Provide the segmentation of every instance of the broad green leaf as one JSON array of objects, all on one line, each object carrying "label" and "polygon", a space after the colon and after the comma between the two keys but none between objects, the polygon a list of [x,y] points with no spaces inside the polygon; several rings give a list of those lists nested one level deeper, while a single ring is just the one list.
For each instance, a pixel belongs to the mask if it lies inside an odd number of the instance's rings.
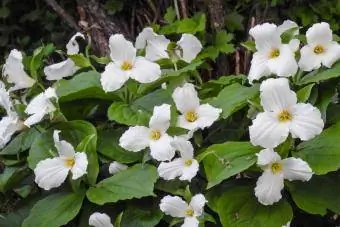
[{"label": "broad green leaf", "polygon": [[194,34],[198,32],[201,32],[205,30],[206,21],[206,17],[205,14],[201,13],[197,13],[191,18],[186,18],[182,20],[178,21],[176,21],[168,25],[164,26],[160,29],[160,33],[165,35],[169,34],[178,33],[176,34],[189,33]]},{"label": "broad green leaf", "polygon": [[340,177],[336,174],[332,174],[325,176],[313,176],[309,182],[305,182],[297,181],[287,183],[290,192],[294,201],[299,208],[309,213],[313,214],[317,214],[324,215],[330,210],[336,213],[340,213],[340,199],[339,195],[340,187]]},{"label": "broad green leaf", "polygon": [[306,103],[309,98],[311,94],[311,92],[315,84],[313,83],[311,84],[310,84],[302,88],[298,91],[297,91],[296,95],[297,93],[297,98],[299,102]]},{"label": "broad green leaf", "polygon": [[112,121],[116,121],[118,123],[132,126],[139,125],[148,125],[149,119],[151,117],[151,113],[145,110],[146,109],[138,108],[137,106],[128,104],[121,102],[115,102],[109,107],[108,112],[108,119]]},{"label": "broad green leaf", "polygon": [[175,195],[183,196],[184,198],[186,191],[186,187],[187,185],[185,181],[181,181],[177,179],[168,181],[168,180],[159,179],[156,183],[155,185],[155,189],[169,193]]},{"label": "broad green leaf", "polygon": [[30,174],[30,170],[26,167],[28,166],[25,166],[21,167],[6,167],[0,175],[0,192],[4,193],[5,192],[13,188],[17,184]]},{"label": "broad green leaf", "polygon": [[236,226],[239,227],[263,227],[267,226],[274,227],[281,227],[291,221],[293,217],[292,209],[289,204],[289,203],[282,199],[281,201],[270,206],[265,206],[259,203],[254,194],[254,189],[255,185],[227,185],[230,187],[222,188],[215,188],[207,194],[208,206],[213,210],[218,213],[221,222],[224,227]]},{"label": "broad green leaf", "polygon": [[317,103],[316,101],[315,105],[320,111],[322,116],[322,118],[326,123],[327,109],[328,105],[331,103],[332,99],[332,97],[336,94],[336,90],[335,85],[328,87],[321,87],[319,90]]},{"label": "broad green leaf", "polygon": [[217,97],[213,98],[209,103],[214,106],[223,110],[221,117],[224,119],[228,118],[231,115],[235,112],[243,108],[247,105],[248,100],[253,98],[257,95],[259,91],[257,86],[250,87],[246,87],[241,85],[237,83],[231,85],[226,87],[219,93]]},{"label": "broad green leaf", "polygon": [[299,157],[308,163],[312,169],[314,173],[318,175],[322,175],[332,171],[337,171],[340,167],[340,145],[337,141],[339,140],[340,136],[340,123],[338,123],[325,130],[318,136],[311,140],[302,143],[297,146],[297,151],[292,154],[296,157]]},{"label": "broad green leaf", "polygon": [[161,89],[159,89],[142,97],[136,100],[135,101],[133,104],[135,106],[143,109],[151,113],[152,113],[155,106],[158,106],[164,104],[173,104],[173,99],[172,101],[171,93],[167,90]]},{"label": "broad green leaf", "polygon": [[94,55],[90,55],[90,58],[94,60],[96,62],[100,64],[106,65],[107,64],[111,62],[111,59],[108,57],[98,57]]},{"label": "broad green leaf", "polygon": [[247,41],[240,44],[248,50],[252,52],[256,52],[256,46],[254,41]]},{"label": "broad green leaf", "polygon": [[116,202],[120,200],[125,200],[135,198],[140,198],[153,195],[154,185],[158,177],[157,171],[155,167],[150,165],[144,165],[138,164],[132,167],[131,167],[124,171],[120,172],[113,176],[105,179],[97,184],[96,186],[90,188],[87,192],[87,198],[92,202],[97,204],[102,205],[106,203]]},{"label": "broad green leaf", "polygon": [[87,58],[81,53],[82,54],[76,54],[67,56],[75,63],[76,67],[77,66],[81,68],[90,67],[91,67],[91,63],[89,59]]},{"label": "broad green leaf", "polygon": [[221,144],[215,144],[209,147],[199,156],[203,158],[203,163],[206,175],[208,179],[208,189],[220,183],[224,180],[230,177],[247,169],[254,164],[255,164],[257,159],[255,154],[260,151],[261,148],[255,147],[248,142],[228,142]]},{"label": "broad green leaf", "polygon": [[304,84],[313,83],[317,83],[325,81],[330,79],[335,78],[340,76],[340,63],[338,63],[332,66],[332,68],[328,69],[327,69],[321,72],[311,76],[306,76],[302,78],[299,82],[299,84],[304,85]]},{"label": "broad green leaf", "polygon": [[80,210],[84,198],[85,192],[77,193],[73,193],[59,192],[61,193],[53,194],[37,202],[32,209],[29,215],[23,223],[22,227],[47,227],[45,226],[54,227],[58,227],[66,224],[76,216]]},{"label": "broad green leaf", "polygon": [[107,157],[113,160],[117,161],[121,163],[130,163],[135,162],[142,159],[142,152],[130,152],[125,150],[121,147],[119,145],[119,139],[121,135],[122,135],[124,131],[119,129],[109,129],[107,130],[98,132],[98,152]]}]

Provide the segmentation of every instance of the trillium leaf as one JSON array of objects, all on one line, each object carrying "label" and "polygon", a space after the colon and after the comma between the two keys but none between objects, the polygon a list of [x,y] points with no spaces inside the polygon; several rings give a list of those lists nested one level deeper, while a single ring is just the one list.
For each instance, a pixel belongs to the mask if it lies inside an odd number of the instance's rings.
[{"label": "trillium leaf", "polygon": [[325,81],[330,79],[339,77],[340,75],[340,63],[338,63],[334,65],[331,67],[333,68],[327,69],[319,73],[313,74],[310,75],[312,76],[306,76],[302,78],[299,82],[299,85],[302,85],[310,83],[317,83]]},{"label": "trillium leaf", "polygon": [[91,65],[91,63],[89,59],[87,58],[81,53],[82,54],[76,54],[67,56],[75,63],[76,66],[83,68],[92,66]]},{"label": "trillium leaf", "polygon": [[284,225],[292,219],[293,215],[292,210],[288,202],[284,200],[270,206],[265,206],[259,203],[254,194],[254,189],[255,185],[229,185],[225,188],[215,188],[208,193],[207,198],[209,207],[213,210],[218,213],[221,222],[224,227],[234,226],[241,227],[257,227],[261,226],[280,227]]},{"label": "trillium leaf", "polygon": [[131,126],[140,125],[148,125],[149,120],[151,116],[151,113],[142,108],[138,108],[137,106],[132,105],[121,102],[116,102],[112,104],[111,105],[108,110],[108,116],[109,120],[114,121],[118,123]]},{"label": "trillium leaf", "polygon": [[310,84],[300,89],[296,94],[297,94],[297,98],[299,102],[301,102],[305,103],[307,101],[311,94],[311,92],[315,84],[313,83],[314,84]]},{"label": "trillium leaf", "polygon": [[0,192],[4,193],[5,192],[13,188],[14,187],[27,176],[31,173],[30,172],[26,165],[22,167],[6,167],[0,175]]},{"label": "trillium leaf", "polygon": [[224,180],[230,177],[247,169],[251,166],[255,164],[257,159],[255,154],[260,151],[260,147],[255,147],[248,142],[228,142],[221,144],[215,144],[207,148],[197,159],[203,159],[203,163],[206,175],[208,179],[208,189],[220,183]]},{"label": "trillium leaf", "polygon": [[317,214],[324,215],[330,210],[336,213],[340,213],[340,199],[339,195],[340,187],[340,177],[336,174],[333,174],[325,176],[313,176],[309,182],[304,182],[296,181],[287,183],[290,192],[294,201],[299,208],[309,213],[313,214]]},{"label": "trillium leaf", "polygon": [[327,129],[323,131],[320,135],[309,141],[303,142],[297,146],[297,150],[293,154],[294,156],[302,159],[308,163],[312,169],[314,173],[318,175],[322,175],[332,171],[337,171],[340,167],[340,145],[337,141],[339,140],[340,136],[340,122]]},{"label": "trillium leaf", "polygon": [[250,87],[246,87],[241,85],[237,83],[235,83],[231,85],[226,87],[219,93],[217,97],[213,98],[209,103],[214,106],[218,108],[221,108],[223,111],[221,115],[224,120],[237,111],[243,108],[247,105],[248,100],[253,98],[258,94],[259,90],[257,86]]},{"label": "trillium leaf", "polygon": [[23,223],[22,227],[47,227],[45,226],[54,227],[58,227],[66,224],[76,216],[80,210],[84,198],[85,192],[77,193],[68,193],[62,192],[55,194],[51,195],[37,202],[33,207],[29,215]]},{"label": "trillium leaf", "polygon": [[140,198],[153,195],[154,185],[158,177],[157,171],[155,167],[150,165],[144,165],[138,164],[124,171],[118,173],[111,177],[104,180],[100,182],[95,186],[90,188],[87,192],[87,198],[92,202],[97,204],[102,205],[106,203],[116,202],[120,200],[125,200],[135,198]]}]

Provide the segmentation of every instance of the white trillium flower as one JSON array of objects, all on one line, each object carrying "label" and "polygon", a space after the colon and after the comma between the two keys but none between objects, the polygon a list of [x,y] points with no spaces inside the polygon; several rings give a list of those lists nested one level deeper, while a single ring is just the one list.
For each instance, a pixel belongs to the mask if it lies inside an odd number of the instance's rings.
[{"label": "white trillium flower", "polygon": [[192,144],[188,141],[181,137],[175,137],[174,140],[171,144],[176,150],[180,152],[180,158],[176,158],[169,162],[161,162],[158,168],[158,172],[160,177],[166,180],[174,180],[177,176],[181,180],[191,181],[192,178],[195,177],[199,169],[199,164],[194,158],[194,150]]},{"label": "white trillium flower", "polygon": [[23,58],[22,53],[16,49],[12,49],[3,67],[3,76],[6,77],[8,82],[13,84],[15,85],[8,90],[10,91],[14,91],[22,89],[29,88],[33,86],[35,82],[35,80],[28,76],[28,75],[24,70],[24,66],[22,62]]},{"label": "white trillium flower", "polygon": [[110,55],[112,62],[105,66],[105,71],[101,75],[101,83],[103,88],[105,92],[111,92],[117,90],[122,87],[129,78],[131,78],[141,83],[149,83],[153,82],[158,79],[161,75],[161,70],[159,65],[150,61],[145,58],[141,56],[136,56],[136,49],[131,42],[126,40],[123,35],[119,34],[111,36],[109,40]]},{"label": "white trillium flower", "polygon": [[266,205],[271,205],[276,202],[277,202],[282,198],[281,191],[284,187],[284,178],[290,181],[297,180],[306,181],[310,180],[313,174],[312,170],[306,162],[299,158],[294,158],[292,157],[281,160],[281,158],[273,149],[267,148],[258,153],[257,156],[258,158],[257,163],[264,171],[257,181],[255,189],[255,195],[258,199],[261,204]]},{"label": "white trillium flower", "polygon": [[297,63],[295,59],[294,51],[298,48],[298,44],[295,40],[291,45],[289,44],[282,44],[280,35],[285,31],[285,27],[278,28],[275,24],[265,23],[260,25],[256,25],[254,28],[250,29],[249,34],[254,38],[256,46],[257,52],[254,53],[251,63],[251,66],[248,77],[250,83],[261,78],[274,74],[280,77],[289,77],[295,75],[298,69]]},{"label": "white trillium flower", "polygon": [[149,127],[141,126],[137,126],[131,127],[120,137],[119,144],[120,146],[129,151],[138,152],[148,147],[150,147],[151,156],[158,161],[164,161],[171,160],[175,154],[175,150],[170,144],[173,138],[166,133],[170,125],[170,119],[171,115],[170,110],[170,105],[166,104],[162,104],[164,105],[154,107],[153,114],[149,122]]},{"label": "white trillium flower", "polygon": [[299,138],[304,141],[311,139],[322,132],[324,125],[320,112],[317,108],[312,106],[311,104],[297,103],[297,98],[295,92],[290,89],[288,79],[284,78],[280,78],[278,79],[268,79],[262,82],[260,89],[261,93],[261,104],[264,110],[264,112],[258,114],[249,128],[250,139],[252,144],[256,146],[259,145],[265,148],[273,148],[284,142],[291,132],[293,138]]},{"label": "white trillium flower", "polygon": [[300,54],[301,52],[301,57],[299,61],[299,67],[304,71],[311,71],[319,68],[323,65],[329,68],[338,60],[340,59],[340,46],[337,42],[333,41],[332,35],[332,31],[328,23],[323,22],[315,24],[310,28],[306,31],[307,45],[301,48]]},{"label": "white trillium flower", "polygon": [[71,144],[66,141],[59,139],[59,135],[60,131],[55,130],[53,134],[54,144],[58,152],[59,157],[50,158],[40,161],[37,165],[34,170],[35,176],[35,181],[38,185],[40,187],[46,190],[50,190],[52,188],[58,187],[64,182],[68,174],[71,170],[72,175],[72,179],[75,180],[81,177],[87,173],[86,170],[87,170],[88,162],[86,153],[82,152],[76,152]]},{"label": "white trillium flower", "polygon": [[140,32],[136,39],[135,45],[136,49],[144,49],[146,46],[148,41],[151,40],[157,36],[157,35],[151,27],[147,27],[143,29],[142,32]]},{"label": "white trillium flower", "polygon": [[177,124],[179,127],[191,130],[203,129],[210,126],[218,119],[220,114],[222,110],[214,107],[209,104],[204,104],[200,105],[200,101],[198,97],[197,91],[195,90],[194,85],[189,83],[185,83],[182,87],[177,87],[174,91],[172,95],[178,111],[183,115],[179,115]]},{"label": "white trillium flower", "polygon": [[184,222],[181,227],[197,227],[199,226],[199,222],[197,218],[198,217],[200,217],[203,213],[204,207],[206,202],[207,202],[203,194],[198,194],[194,196],[193,196],[189,204],[188,204],[178,196],[166,196],[161,200],[160,207],[161,211],[170,216],[180,218],[184,218]]},{"label": "white trillium flower", "polygon": [[91,215],[89,219],[89,225],[95,227],[114,227],[109,216],[107,214],[103,213],[96,212],[92,214]]},{"label": "white trillium flower", "polygon": [[[44,72],[47,80],[59,80],[63,78],[71,76],[79,69],[72,60],[68,58],[68,59],[65,60],[61,62],[47,66],[44,68]],[[79,52],[79,45],[75,38],[80,37],[84,39],[86,39],[84,35],[78,32],[74,36],[73,35],[69,41],[66,46],[67,52],[68,55],[72,55],[80,53]]]},{"label": "white trillium flower", "polygon": [[111,174],[115,174],[122,171],[127,169],[128,167],[127,165],[120,163],[116,161],[112,162],[109,166],[109,173]]},{"label": "white trillium flower", "polygon": [[50,87],[43,92],[39,94],[31,100],[31,101],[27,106],[25,110],[25,114],[31,115],[24,122],[24,124],[28,127],[29,127],[40,122],[46,114],[53,113],[56,109],[56,108],[50,99],[54,98],[58,98],[57,97],[55,89]]}]

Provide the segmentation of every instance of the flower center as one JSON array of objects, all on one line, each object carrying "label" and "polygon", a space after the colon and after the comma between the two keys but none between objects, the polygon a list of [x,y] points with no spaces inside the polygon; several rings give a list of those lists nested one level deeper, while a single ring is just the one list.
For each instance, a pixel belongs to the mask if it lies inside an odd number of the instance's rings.
[{"label": "flower center", "polygon": [[190,160],[185,160],[185,166],[189,166],[187,167],[191,166],[191,165],[193,161],[189,159]]},{"label": "flower center", "polygon": [[292,120],[292,116],[290,112],[287,110],[283,110],[278,116],[278,118],[280,122],[284,122]]},{"label": "flower center", "polygon": [[189,111],[185,113],[185,119],[189,122],[195,122],[198,118],[198,116],[196,112],[192,111]]},{"label": "flower center", "polygon": [[121,65],[121,67],[120,67],[123,71],[127,71],[132,69],[133,67],[132,63],[129,61],[124,61]]},{"label": "flower center", "polygon": [[192,209],[187,209],[186,212],[185,212],[187,216],[191,216],[191,218],[194,214],[194,210]]},{"label": "flower center", "polygon": [[160,139],[161,135],[161,132],[158,130],[152,130],[150,136],[150,137],[152,140],[156,140]]},{"label": "flower center", "polygon": [[275,48],[274,50],[273,48],[269,54],[269,58],[271,59],[276,58],[280,55],[280,50]]},{"label": "flower center", "polygon": [[271,166],[271,170],[273,174],[276,174],[282,172],[283,167],[281,163],[273,163]]},{"label": "flower center", "polygon": [[66,157],[65,162],[66,167],[71,168],[74,166],[75,162],[74,158],[67,158]]},{"label": "flower center", "polygon": [[316,45],[314,48],[314,53],[317,54],[321,54],[325,52],[325,50],[323,46],[321,45]]}]

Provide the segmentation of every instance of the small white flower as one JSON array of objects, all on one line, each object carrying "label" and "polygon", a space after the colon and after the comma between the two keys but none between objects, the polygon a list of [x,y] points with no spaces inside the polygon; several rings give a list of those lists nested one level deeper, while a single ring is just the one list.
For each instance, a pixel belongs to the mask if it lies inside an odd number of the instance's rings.
[{"label": "small white flower", "polygon": [[259,145],[265,148],[273,148],[284,142],[291,132],[293,138],[299,138],[305,141],[311,139],[322,132],[324,125],[320,112],[317,108],[312,106],[311,104],[297,103],[297,98],[295,92],[290,89],[288,79],[284,78],[277,79],[268,79],[262,82],[260,89],[261,93],[261,104],[264,110],[264,112],[258,114],[249,128],[250,139],[253,145]]},{"label": "small white flower", "polygon": [[209,104],[204,104],[200,105],[200,101],[198,97],[197,91],[195,90],[194,85],[189,83],[185,83],[182,87],[177,87],[174,91],[172,95],[177,108],[181,114],[178,118],[177,124],[178,126],[186,129],[191,130],[203,129],[210,126],[218,119],[220,114],[222,110],[214,107]]},{"label": "small white flower", "polygon": [[257,181],[255,189],[255,194],[261,204],[266,205],[271,205],[276,202],[277,202],[282,198],[281,191],[284,187],[284,179],[291,181],[295,180],[308,181],[310,180],[313,174],[312,170],[306,162],[299,158],[294,158],[292,157],[281,160],[281,157],[272,149],[267,148],[258,153],[257,156],[258,158],[257,163],[264,171]]},{"label": "small white flower", "polygon": [[107,214],[103,213],[96,212],[92,214],[91,215],[89,219],[89,225],[95,227],[113,227],[112,223],[111,225],[111,220],[109,216]]},{"label": "small white flower", "polygon": [[[174,52],[178,58],[188,63],[189,63],[197,57],[198,53],[200,53],[202,49],[202,44],[194,35],[190,34],[183,34],[180,40],[176,44],[176,48],[175,46]],[[165,37],[166,36],[161,35],[157,35],[147,40],[146,53],[146,58],[152,61],[157,61],[157,60],[170,58],[168,51],[168,45],[172,42]]]},{"label": "small white flower", "polygon": [[322,64],[323,65],[329,68],[340,58],[340,46],[337,42],[333,41],[332,35],[332,31],[328,23],[323,22],[315,24],[310,28],[306,31],[307,44],[301,50],[301,57],[299,61],[299,67],[304,71],[309,71],[320,68]]},{"label": "small white flower", "polygon": [[151,40],[157,36],[157,35],[151,27],[147,27],[143,29],[142,32],[140,32],[136,39],[135,45],[136,49],[144,49],[146,46],[148,41]]},{"label": "small white flower", "polygon": [[23,58],[21,52],[15,49],[12,49],[3,67],[3,76],[6,77],[8,82],[13,84],[15,85],[8,90],[10,91],[14,91],[18,90],[32,87],[35,82],[35,80],[28,76],[28,75],[24,70],[24,66],[22,62]]},{"label": "small white flower", "polygon": [[50,87],[32,99],[30,103],[26,106],[25,112],[26,114],[31,115],[25,120],[24,124],[28,127],[29,127],[40,122],[46,114],[53,113],[56,109],[56,108],[50,99],[54,98],[58,98],[56,94],[55,89]]},{"label": "small white flower", "polygon": [[284,225],[281,227],[290,227],[291,221],[288,222]]},{"label": "small white flower", "polygon": [[120,163],[116,161],[112,162],[109,166],[109,173],[111,174],[115,174],[122,171],[127,169],[128,167],[127,165]]},{"label": "small white flower", "polygon": [[66,141],[59,139],[59,135],[60,131],[55,130],[53,134],[54,144],[58,152],[59,157],[50,158],[40,161],[37,165],[34,170],[35,176],[35,181],[38,185],[40,187],[46,190],[50,190],[52,188],[59,187],[65,180],[70,170],[72,174],[72,179],[75,180],[81,177],[86,173],[88,162],[86,153],[82,152],[76,152],[71,144]]},{"label": "small white flower", "polygon": [[294,40],[291,45],[289,44],[282,44],[280,35],[287,29],[286,25],[279,28],[274,24],[266,23],[260,25],[256,25],[254,28],[250,29],[249,34],[254,38],[256,46],[257,52],[254,53],[253,58],[251,62],[251,66],[248,77],[250,83],[261,78],[274,74],[280,77],[288,77],[292,76],[297,72],[298,68],[297,63],[295,59],[294,52],[299,45]]},{"label": "small white flower", "polygon": [[197,218],[198,217],[200,217],[203,213],[204,207],[206,202],[207,202],[203,194],[198,194],[194,196],[193,196],[189,204],[188,204],[179,197],[177,196],[166,196],[161,200],[160,207],[161,211],[170,216],[180,218],[184,218],[184,222],[181,227],[197,227],[199,226],[199,222]]},{"label": "small white flower", "polygon": [[[44,67],[44,71],[47,80],[59,80],[66,77],[71,76],[79,69],[72,60],[68,58],[64,61]],[[67,50],[67,54],[70,55],[78,54],[79,52],[79,45],[76,40],[77,37],[81,37],[81,38],[85,39],[84,35],[80,33],[76,33],[69,41],[66,46]]]},{"label": "small white flower", "polygon": [[175,154],[175,150],[170,144],[173,138],[169,136],[166,132],[170,125],[170,119],[171,115],[170,110],[170,105],[166,104],[162,104],[164,105],[154,107],[153,114],[149,122],[149,128],[144,126],[138,126],[130,127],[121,137],[119,141],[120,146],[129,151],[138,152],[148,147],[150,147],[151,156],[155,159],[159,161],[164,161],[171,160]]},{"label": "small white flower", "polygon": [[174,148],[176,150],[180,152],[180,158],[176,158],[169,162],[161,162],[158,168],[158,172],[160,177],[166,180],[174,180],[177,176],[181,180],[191,181],[192,178],[195,177],[199,169],[199,164],[194,158],[194,150],[192,144],[188,141],[181,137],[175,137],[171,144]]},{"label": "small white flower", "polygon": [[109,45],[111,54],[110,55],[112,62],[105,66],[105,71],[101,75],[101,83],[103,88],[105,92],[111,92],[117,90],[122,87],[129,78],[131,78],[141,83],[149,83],[153,82],[158,79],[161,75],[161,70],[159,65],[150,61],[145,58],[140,56],[136,56],[136,49],[131,42],[126,40],[122,34],[116,34],[111,36],[109,40]]}]

